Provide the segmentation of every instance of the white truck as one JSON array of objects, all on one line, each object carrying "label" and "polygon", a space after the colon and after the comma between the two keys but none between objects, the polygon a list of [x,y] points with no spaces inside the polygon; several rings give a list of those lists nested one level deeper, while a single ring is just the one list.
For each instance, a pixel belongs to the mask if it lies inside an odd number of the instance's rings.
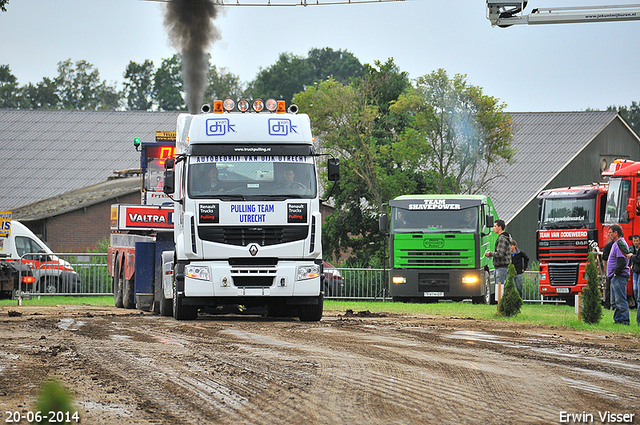
[{"label": "white truck", "polygon": [[[173,243],[161,253],[162,283],[154,279],[154,290],[147,290],[162,315],[171,315],[178,320],[196,319],[199,310],[224,311],[228,306],[265,307],[270,316],[296,316],[303,321],[321,320],[323,310],[321,226],[320,202],[316,163],[318,156],[313,145],[309,117],[305,114],[297,114],[297,106],[291,105],[287,111],[283,101],[254,101],[251,107],[247,101],[234,102],[229,100],[214,102],[213,108],[205,104],[200,114],[180,114],[177,121],[175,156],[166,160],[162,189],[172,201],[170,216],[166,214],[167,204],[157,207],[148,213],[149,221],[157,218],[159,227],[172,220]],[[131,304],[134,286],[136,305],[142,300],[138,276],[121,271],[120,275],[124,283],[124,304]],[[339,177],[339,161],[334,158],[328,158],[328,179],[335,182]],[[128,258],[134,258],[137,271],[140,243]],[[158,247],[150,245],[148,258],[152,258]],[[119,222],[126,219],[126,213],[116,213]]]},{"label": "white truck", "polygon": [[19,296],[19,292],[50,294],[80,294],[80,280],[78,275],[70,264],[56,256],[46,244],[42,241],[28,228],[18,220],[3,220],[3,227],[7,227],[0,237],[0,291],[3,296]]}]

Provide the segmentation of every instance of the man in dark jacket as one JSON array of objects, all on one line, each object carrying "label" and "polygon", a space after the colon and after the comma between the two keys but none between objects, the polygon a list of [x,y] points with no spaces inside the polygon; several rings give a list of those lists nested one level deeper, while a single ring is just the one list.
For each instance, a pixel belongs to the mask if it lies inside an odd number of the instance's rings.
[{"label": "man in dark jacket", "polygon": [[497,219],[494,224],[493,229],[498,235],[495,245],[494,251],[487,251],[485,254],[486,257],[491,257],[494,265],[494,271],[495,283],[502,285],[501,295],[504,291],[504,286],[507,276],[507,267],[511,262],[510,235],[505,231],[506,225],[503,220]]},{"label": "man in dark jacket", "polygon": [[517,242],[513,239],[511,239],[511,262],[514,266],[516,270],[516,275],[514,281],[516,287],[521,297],[523,297],[523,273],[527,268],[529,263],[529,259],[528,255],[517,247]]}]

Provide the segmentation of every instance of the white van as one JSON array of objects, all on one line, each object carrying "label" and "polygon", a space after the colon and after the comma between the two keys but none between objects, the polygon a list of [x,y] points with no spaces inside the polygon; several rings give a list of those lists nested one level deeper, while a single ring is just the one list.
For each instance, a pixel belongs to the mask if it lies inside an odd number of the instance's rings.
[{"label": "white van", "polygon": [[20,260],[31,268],[35,281],[32,287],[21,289],[26,292],[41,293],[70,293],[74,294],[80,292],[80,279],[70,263],[57,257],[46,244],[39,239],[33,232],[17,220],[11,220],[11,233],[9,237],[0,237],[0,261],[15,261]]}]

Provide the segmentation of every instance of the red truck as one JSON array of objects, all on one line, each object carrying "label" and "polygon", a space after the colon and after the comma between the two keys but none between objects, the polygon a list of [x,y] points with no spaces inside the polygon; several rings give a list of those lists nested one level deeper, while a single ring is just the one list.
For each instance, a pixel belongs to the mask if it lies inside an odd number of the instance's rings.
[{"label": "red truck", "polygon": [[570,304],[574,304],[575,294],[581,293],[586,284],[586,264],[589,252],[599,252],[606,242],[607,233],[604,226],[608,184],[595,184],[588,186],[577,186],[544,190],[538,195],[539,203],[539,228],[537,232],[537,256],[539,263],[539,290],[542,295],[552,298],[563,299]]},{"label": "red truck", "polygon": [[[612,162],[607,170],[602,172],[603,178],[607,178],[609,182],[609,189],[604,216],[604,222],[603,231],[608,231],[609,226],[613,224],[617,224],[621,226],[627,243],[631,246],[631,240],[633,235],[640,235],[640,218],[638,214],[640,210],[640,162],[619,159]],[[633,295],[633,287],[632,278],[630,278],[627,287],[627,296],[631,308],[636,305]]]}]

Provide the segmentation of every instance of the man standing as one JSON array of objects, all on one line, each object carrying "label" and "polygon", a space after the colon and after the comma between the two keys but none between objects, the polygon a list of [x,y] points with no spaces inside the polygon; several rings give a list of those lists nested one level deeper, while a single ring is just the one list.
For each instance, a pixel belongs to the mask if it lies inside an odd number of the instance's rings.
[{"label": "man standing", "polygon": [[611,225],[609,228],[609,237],[614,241],[607,262],[607,274],[611,279],[611,290],[613,298],[614,308],[614,322],[618,324],[630,325],[629,312],[626,294],[626,287],[630,275],[629,266],[629,260],[619,245],[621,239],[623,245],[628,249],[626,242],[623,237],[623,231],[620,225]]},{"label": "man standing", "polygon": [[500,219],[497,219],[494,224],[493,229],[498,235],[495,245],[495,252],[487,251],[485,254],[486,257],[491,257],[493,262],[495,282],[500,284],[504,288],[507,276],[507,268],[511,261],[510,239],[510,235],[505,231],[506,225],[504,221]]},{"label": "man standing", "polygon": [[513,263],[516,270],[516,275],[514,279],[515,285],[521,297],[523,297],[523,272],[527,269],[529,262],[529,258],[527,254],[523,251],[518,248],[517,243],[514,239],[511,239],[511,243],[510,247],[512,256],[511,261]]},{"label": "man standing", "polygon": [[630,261],[633,274],[633,290],[636,304],[637,312],[637,323],[640,327],[640,308],[637,307],[640,302],[640,235],[633,235],[632,240],[633,244],[631,248],[632,254]]}]

